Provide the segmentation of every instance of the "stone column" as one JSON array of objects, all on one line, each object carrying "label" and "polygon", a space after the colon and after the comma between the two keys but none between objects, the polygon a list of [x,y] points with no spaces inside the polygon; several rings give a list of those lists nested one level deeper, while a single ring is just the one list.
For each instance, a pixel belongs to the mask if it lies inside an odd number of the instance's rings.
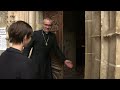
[{"label": "stone column", "polygon": [[40,27],[40,15],[39,11],[36,11],[36,30],[39,30],[40,29],[39,25]]},{"label": "stone column", "polygon": [[85,73],[84,78],[86,79],[90,79],[91,77],[92,63],[91,64],[92,58],[92,51],[91,46],[92,48],[91,39],[92,41],[91,36],[92,32],[91,34],[92,28],[92,11],[85,11],[85,47],[86,45],[85,52]]},{"label": "stone column", "polygon": [[32,26],[33,30],[36,30],[36,15],[35,11],[29,11],[29,24]]},{"label": "stone column", "polygon": [[100,79],[106,79],[107,78],[108,66],[108,55],[109,51],[108,53],[109,48],[108,45],[108,39],[109,38],[105,37],[106,32],[110,31],[109,30],[109,22],[110,24],[109,15],[109,11],[101,11],[101,56],[100,69]]},{"label": "stone column", "polygon": [[[41,22],[43,19],[43,17],[42,12],[38,11],[10,11],[9,14],[10,14],[14,12],[15,17],[15,21],[21,20],[26,22],[30,24],[33,28],[34,30],[42,28],[41,27]],[[9,21],[10,21],[10,20],[9,19]]]},{"label": "stone column", "polygon": [[116,35],[117,33],[116,40],[116,55],[115,68],[115,79],[120,79],[120,48],[119,50],[120,44],[120,11],[116,11]]},{"label": "stone column", "polygon": [[29,11],[26,11],[25,16],[25,20],[28,24],[29,22]]},{"label": "stone column", "polygon": [[38,12],[40,13],[40,29],[42,29],[43,19],[43,11]]},{"label": "stone column", "polygon": [[15,14],[15,21],[22,20],[22,21],[26,21],[26,11],[16,11],[14,12]]},{"label": "stone column", "polygon": [[92,64],[92,70],[91,74],[93,75],[91,75],[92,77],[90,78],[95,79],[99,79],[99,74],[100,70],[99,72],[100,68],[101,54],[101,12],[99,11],[93,11],[92,14],[92,33],[91,31],[92,35],[91,37],[92,39],[92,48],[91,46],[92,50],[92,54],[93,52],[92,57],[92,62],[91,60]]},{"label": "stone column", "polygon": [[[91,14],[87,12],[86,11],[85,20],[85,39],[86,37],[85,46],[86,46],[85,51],[86,52],[85,59],[85,78],[92,79],[99,79],[97,78],[104,79],[120,79],[120,48],[119,50],[120,44],[120,11],[101,11],[101,19],[100,16],[99,12],[93,12],[92,15],[92,20],[91,18]],[[101,25],[98,23],[101,22]],[[92,38],[92,39],[90,38],[91,36]],[[100,31],[101,29],[101,33]],[[92,37],[91,35],[92,33]]]},{"label": "stone column", "polygon": [[109,40],[108,39],[109,43],[109,46],[108,44],[109,50],[108,49],[109,54],[108,58],[109,56],[108,61],[109,59],[108,63],[109,61],[108,66],[107,78],[110,79],[114,79],[115,77],[115,71],[116,57],[116,33],[115,35],[116,31],[116,28],[115,30],[116,26],[116,12],[114,11],[110,11],[110,26],[109,24],[110,28],[108,33],[107,31],[107,35],[105,36],[107,36]]}]

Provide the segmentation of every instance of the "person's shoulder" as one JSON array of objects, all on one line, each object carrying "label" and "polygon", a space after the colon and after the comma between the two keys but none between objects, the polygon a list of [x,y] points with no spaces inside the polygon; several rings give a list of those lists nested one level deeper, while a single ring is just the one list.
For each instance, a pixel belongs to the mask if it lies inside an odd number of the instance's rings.
[{"label": "person's shoulder", "polygon": [[32,33],[35,33],[39,31],[40,30],[36,30]]},{"label": "person's shoulder", "polygon": [[14,55],[13,55],[16,59],[17,60],[21,62],[26,61],[24,60],[28,60],[28,57],[24,55],[22,54],[24,53],[14,53]]},{"label": "person's shoulder", "polygon": [[5,57],[13,57],[11,55],[12,53],[8,51],[9,48],[6,49],[6,50],[1,53],[0,57],[4,58]]},{"label": "person's shoulder", "polygon": [[22,55],[22,58],[25,60],[32,60],[26,56]]},{"label": "person's shoulder", "polygon": [[42,30],[37,30],[33,32],[33,36],[34,35],[38,34],[42,32]]},{"label": "person's shoulder", "polygon": [[33,33],[41,32],[43,30],[39,29],[41,30],[35,30]]},{"label": "person's shoulder", "polygon": [[35,31],[34,30],[33,35],[37,33],[39,31]]},{"label": "person's shoulder", "polygon": [[32,61],[31,60],[31,59],[26,56],[25,56],[21,54],[20,56],[19,54],[19,63],[20,65],[24,65]]},{"label": "person's shoulder", "polygon": [[4,56],[7,52],[7,50],[4,50],[6,51],[2,52],[0,56]]},{"label": "person's shoulder", "polygon": [[41,31],[42,30],[36,30],[35,32],[34,30],[32,37],[34,37],[38,36]]},{"label": "person's shoulder", "polygon": [[23,61],[30,60],[30,58],[28,58],[28,57],[23,55],[22,53],[20,56],[19,54],[20,59],[21,57]]},{"label": "person's shoulder", "polygon": [[49,32],[50,35],[54,37],[55,35],[55,33],[53,32]]}]

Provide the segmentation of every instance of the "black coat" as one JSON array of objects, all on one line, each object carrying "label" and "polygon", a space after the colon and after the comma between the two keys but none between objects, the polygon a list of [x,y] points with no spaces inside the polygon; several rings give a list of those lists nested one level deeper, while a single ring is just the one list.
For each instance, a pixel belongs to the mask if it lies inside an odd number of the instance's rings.
[{"label": "black coat", "polygon": [[11,47],[9,48],[1,54],[0,59],[0,79],[32,79],[34,78],[33,73],[34,75],[32,68],[33,70],[32,66],[31,59],[30,59],[23,55],[22,54],[20,51],[14,48]]},{"label": "black coat", "polygon": [[38,76],[37,78],[44,79],[52,79],[52,75],[51,62],[51,55],[49,54],[53,53],[60,58],[61,62],[65,62],[64,61],[66,58],[59,48],[57,42],[55,34],[51,32],[48,33],[49,41],[48,39],[48,44],[46,47],[45,42],[42,32],[43,32],[46,38],[47,35],[42,31],[44,30],[38,30],[40,31],[36,31],[34,32],[31,40],[27,47],[24,48],[23,53],[24,55],[28,56],[31,49],[33,46],[32,54],[31,52],[31,57],[30,57],[33,61],[36,68],[36,72]]}]

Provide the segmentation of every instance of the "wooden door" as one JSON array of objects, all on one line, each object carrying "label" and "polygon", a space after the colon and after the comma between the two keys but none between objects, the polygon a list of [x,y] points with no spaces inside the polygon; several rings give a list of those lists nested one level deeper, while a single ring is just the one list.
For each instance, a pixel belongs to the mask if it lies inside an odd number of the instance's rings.
[{"label": "wooden door", "polygon": [[[63,11],[43,11],[43,16],[44,18],[48,17],[52,19],[53,21],[53,25],[51,31],[55,33],[56,35],[58,44],[61,50],[63,51]],[[58,61],[60,60],[56,57],[55,56],[54,54],[52,57],[52,63],[53,73],[53,77],[56,79],[62,79],[63,77],[63,64]]]},{"label": "wooden door", "polygon": [[57,38],[58,43],[61,49],[63,48],[63,12],[61,11],[44,11],[43,14],[44,19],[46,17],[47,17],[51,18],[53,21],[53,25],[51,31],[55,33]]}]

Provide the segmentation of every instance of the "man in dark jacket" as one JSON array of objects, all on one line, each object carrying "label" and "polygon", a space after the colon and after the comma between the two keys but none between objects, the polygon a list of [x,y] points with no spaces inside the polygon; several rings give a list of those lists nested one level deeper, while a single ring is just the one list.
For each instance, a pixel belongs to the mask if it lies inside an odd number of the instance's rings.
[{"label": "man in dark jacket", "polygon": [[13,45],[9,47],[11,48],[8,48],[1,54],[0,59],[0,79],[34,79],[35,74],[33,69],[34,69],[32,65],[31,59],[30,59],[27,57],[23,55],[22,54],[23,47],[27,45],[31,39],[31,38],[33,31],[31,26],[27,23],[23,21],[18,21],[10,25],[10,27],[8,29],[9,40],[12,44]]},{"label": "man in dark jacket", "polygon": [[43,29],[41,30],[35,31],[33,34],[31,42],[29,43],[27,47],[25,47],[23,53],[24,55],[29,56],[29,51],[30,53],[31,48],[33,48],[32,51],[30,58],[31,58],[34,63],[34,64],[36,68],[37,77],[35,78],[42,79],[51,79],[53,78],[52,74],[51,61],[51,55],[49,54],[53,53],[60,58],[61,62],[63,62],[67,67],[72,68],[73,66],[72,62],[69,60],[67,60],[67,59],[61,51],[59,47],[58,46],[55,34],[51,32],[50,31],[52,24],[52,20],[48,18],[47,18],[43,20]]}]

